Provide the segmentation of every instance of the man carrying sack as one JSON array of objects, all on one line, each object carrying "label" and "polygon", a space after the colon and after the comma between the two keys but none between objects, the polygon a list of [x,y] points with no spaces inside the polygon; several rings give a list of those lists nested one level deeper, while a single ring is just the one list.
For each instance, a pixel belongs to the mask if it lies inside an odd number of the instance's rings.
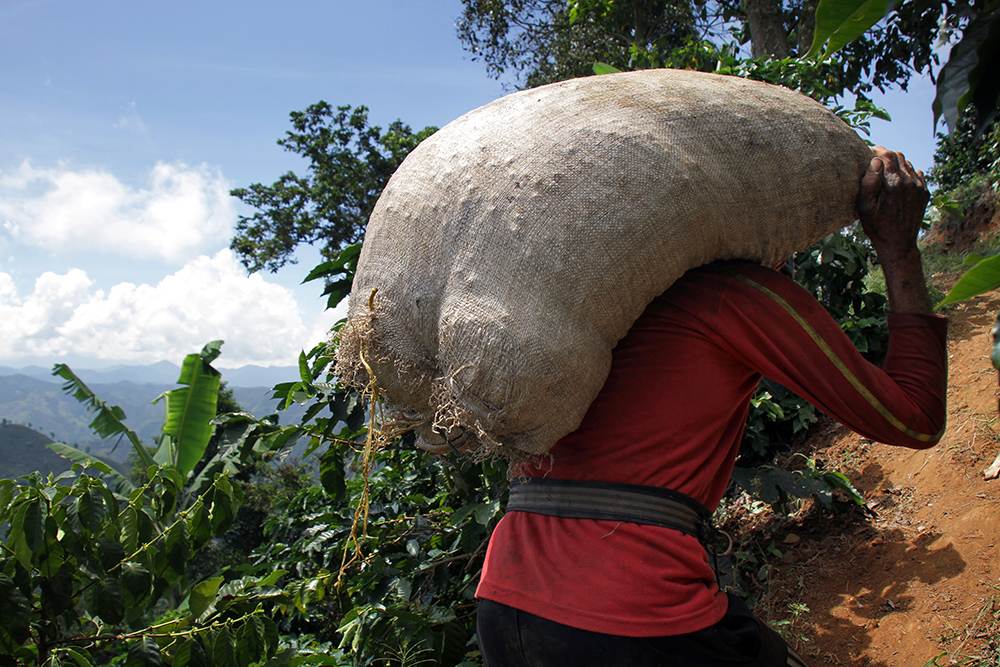
[{"label": "man carrying sack", "polygon": [[929,448],[941,438],[946,414],[946,319],[931,313],[916,237],[929,196],[923,177],[901,154],[878,147],[860,186],[859,214],[885,273],[889,304],[890,348],[882,369],[867,362],[820,304],[788,278],[772,270],[744,262],[723,262],[692,270],[652,302],[615,349],[609,377],[577,430],[563,438],[540,463],[518,465],[514,470],[510,506],[491,539],[479,588],[478,635],[488,667],[738,665],[766,667],[804,664],[771,629],[754,618],[740,600],[720,592],[705,545],[712,539],[709,517],[726,490],[738,454],[751,399],[761,375],[776,380],[858,433],[877,441],[914,448]]}]

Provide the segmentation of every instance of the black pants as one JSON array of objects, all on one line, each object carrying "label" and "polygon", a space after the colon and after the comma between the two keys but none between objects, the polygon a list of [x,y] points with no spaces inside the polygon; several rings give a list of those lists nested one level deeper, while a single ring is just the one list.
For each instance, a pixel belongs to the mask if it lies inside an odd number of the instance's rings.
[{"label": "black pants", "polygon": [[790,651],[779,635],[754,618],[742,600],[729,596],[729,612],[718,624],[697,632],[675,636],[633,638],[591,632],[559,624],[492,601],[480,600],[477,615],[477,631],[480,645],[487,667],[710,667],[718,666],[747,667],[804,667],[804,663]]}]

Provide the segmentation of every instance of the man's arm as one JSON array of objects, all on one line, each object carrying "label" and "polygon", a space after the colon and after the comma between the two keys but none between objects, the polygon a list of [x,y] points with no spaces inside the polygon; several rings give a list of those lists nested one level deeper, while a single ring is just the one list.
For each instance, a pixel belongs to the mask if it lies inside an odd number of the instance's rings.
[{"label": "man's arm", "polygon": [[946,415],[946,319],[931,313],[916,238],[928,198],[923,178],[898,154],[879,148],[862,182],[859,215],[884,267],[890,302],[888,321],[890,333],[889,352],[882,369],[865,360],[830,315],[815,298],[786,277],[762,267],[745,264],[706,271],[698,276],[706,293],[719,291],[718,305],[707,320],[706,335],[756,371],[783,384],[853,430],[883,442],[917,448],[929,447],[941,437]]},{"label": "man's arm", "polygon": [[902,154],[877,146],[867,172],[862,180],[858,206],[863,228],[874,246],[885,275],[890,311],[894,313],[930,313],[931,307],[916,239],[929,197],[923,172],[914,169]]}]

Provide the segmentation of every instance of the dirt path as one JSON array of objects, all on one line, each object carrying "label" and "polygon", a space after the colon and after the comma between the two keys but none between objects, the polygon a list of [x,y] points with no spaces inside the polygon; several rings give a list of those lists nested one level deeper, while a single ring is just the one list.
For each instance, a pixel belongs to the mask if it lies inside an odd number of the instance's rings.
[{"label": "dirt path", "polygon": [[1000,307],[1000,297],[991,295],[956,308],[950,315],[949,370],[949,415],[947,432],[938,447],[922,452],[876,444],[834,426],[821,435],[814,455],[836,469],[848,470],[878,515],[873,520],[850,523],[846,534],[825,535],[821,528],[811,535],[809,525],[787,540],[786,560],[773,571],[770,582],[776,598],[768,601],[772,620],[783,618],[793,642],[817,665],[855,665],[887,667],[921,667],[937,656],[937,665],[999,665],[1000,647],[1000,480],[986,481],[982,472],[1000,452],[1000,423],[997,412],[997,375],[989,363],[990,327]]}]

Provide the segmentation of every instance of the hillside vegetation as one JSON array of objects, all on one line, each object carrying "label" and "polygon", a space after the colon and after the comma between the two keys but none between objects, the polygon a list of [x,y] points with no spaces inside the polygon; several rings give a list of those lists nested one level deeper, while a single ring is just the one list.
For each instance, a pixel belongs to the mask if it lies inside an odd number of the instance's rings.
[{"label": "hillside vegetation", "polygon": [[0,478],[16,478],[34,471],[44,473],[57,473],[70,469],[70,462],[49,450],[47,446],[53,439],[26,426],[5,421],[0,421]]},{"label": "hillside vegetation", "polygon": [[[18,375],[0,376],[0,417],[14,423],[27,425],[54,440],[72,443],[115,461],[124,462],[130,453],[127,447],[114,447],[115,441],[101,438],[95,435],[89,425],[93,418],[84,406],[63,392],[56,378],[49,381]],[[154,403],[155,399],[174,385],[157,383],[116,382],[108,384],[95,384],[91,387],[107,401],[122,408],[134,430],[142,437],[149,440],[160,433],[164,417],[164,405]],[[274,412],[275,402],[270,399],[271,389],[264,387],[233,387],[233,394],[237,403],[254,414],[265,415]],[[303,411],[293,405],[283,416],[284,420],[297,419]]]}]

